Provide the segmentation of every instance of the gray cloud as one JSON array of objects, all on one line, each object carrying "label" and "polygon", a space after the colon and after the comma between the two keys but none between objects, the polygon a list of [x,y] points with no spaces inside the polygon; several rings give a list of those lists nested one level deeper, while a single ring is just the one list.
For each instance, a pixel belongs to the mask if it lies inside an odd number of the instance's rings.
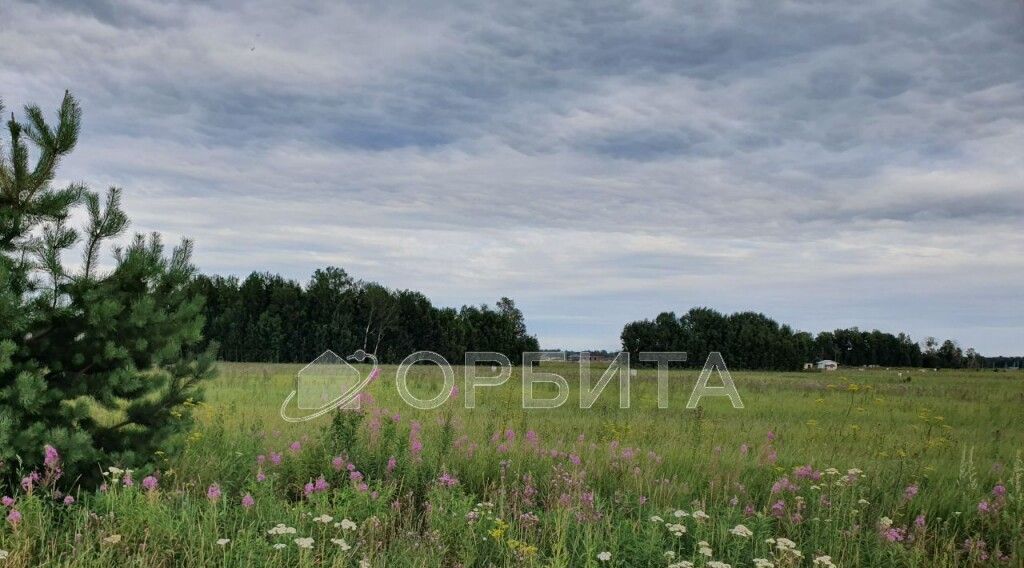
[{"label": "gray cloud", "polygon": [[0,7],[0,95],[11,106],[33,102],[52,107],[66,87],[78,94],[87,112],[81,146],[62,171],[67,178],[123,186],[136,229],[193,236],[204,271],[240,273],[268,269],[304,279],[317,265],[341,264],[358,276],[422,290],[441,303],[478,303],[509,294],[519,300],[545,345],[612,347],[624,321],[703,303],[727,310],[757,309],[808,330],[850,325],[954,336],[988,353],[1024,351],[1024,307],[1018,290],[1024,279],[1024,243],[1019,235],[1024,207],[1024,9],[1016,2],[767,2],[645,1],[637,3],[540,1],[479,6],[462,3],[283,3],[97,2],[7,3]]}]

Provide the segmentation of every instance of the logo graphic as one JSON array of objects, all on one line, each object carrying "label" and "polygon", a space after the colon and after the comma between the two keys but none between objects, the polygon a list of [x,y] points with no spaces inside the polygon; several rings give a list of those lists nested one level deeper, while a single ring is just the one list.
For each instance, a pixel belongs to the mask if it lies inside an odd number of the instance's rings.
[{"label": "logo graphic", "polygon": [[[286,398],[280,407],[280,416],[287,422],[302,422],[317,418],[337,408],[359,409],[359,396],[363,389],[379,375],[380,370],[375,356],[358,350],[346,359],[339,356],[331,350],[327,350],[299,371],[296,378],[296,387]],[[287,406],[294,397],[298,410],[311,410],[315,412],[304,416],[287,416]],[[372,365],[372,370],[364,378],[360,373],[349,361],[360,363],[368,360]]]}]

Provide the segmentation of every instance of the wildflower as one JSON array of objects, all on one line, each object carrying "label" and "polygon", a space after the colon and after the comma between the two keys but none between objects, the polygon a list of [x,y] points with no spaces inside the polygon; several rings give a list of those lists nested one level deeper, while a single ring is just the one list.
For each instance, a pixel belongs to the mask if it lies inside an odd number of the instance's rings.
[{"label": "wildflower", "polygon": [[611,555],[612,556],[610,552],[606,551],[602,552],[597,555],[597,559],[602,562],[607,562],[611,559]]},{"label": "wildflower", "polygon": [[650,517],[650,522],[660,523],[664,522],[662,518],[659,516],[655,515]]},{"label": "wildflower", "polygon": [[287,546],[286,545],[282,543],[277,543],[273,545],[273,548],[278,550],[283,549]]},{"label": "wildflower", "polygon": [[340,528],[344,530],[355,530],[357,527],[356,523],[346,518],[340,522]]},{"label": "wildflower", "polygon": [[387,463],[386,469],[387,473],[392,473],[396,469],[397,465],[397,461],[395,457],[391,456]]},{"label": "wildflower", "polygon": [[731,565],[724,562],[711,560],[706,564],[707,568],[731,568]]},{"label": "wildflower", "polygon": [[918,491],[918,487],[915,483],[906,487],[904,491],[904,499],[908,501],[912,499],[917,495]]},{"label": "wildflower", "polygon": [[676,518],[680,518],[688,516],[688,512],[681,510],[675,510],[673,514]]},{"label": "wildflower", "polygon": [[879,519],[878,524],[879,529],[884,531],[892,526],[893,522],[889,517],[884,516]]},{"label": "wildflower", "polygon": [[0,560],[6,560],[9,555],[9,551],[0,549]]},{"label": "wildflower", "polygon": [[833,562],[830,556],[826,555],[814,557],[813,566],[817,567],[830,568],[836,568],[836,566]]},{"label": "wildflower", "polygon": [[247,493],[241,498],[241,506],[246,509],[248,509],[255,505],[255,501],[251,494]]},{"label": "wildflower", "polygon": [[323,514],[312,519],[314,520],[312,521],[325,524],[329,523],[333,521],[333,517],[327,514]]},{"label": "wildflower", "polygon": [[270,452],[270,460],[273,465],[280,465],[282,461],[282,453]]},{"label": "wildflower", "polygon": [[458,479],[445,472],[438,479],[438,481],[442,486],[450,488],[456,485],[459,483]]},{"label": "wildflower", "polygon": [[926,524],[926,518],[924,514],[920,514],[915,519],[914,525],[919,528],[924,528]]},{"label": "wildflower", "polygon": [[207,496],[208,500],[215,503],[220,500],[221,494],[221,490],[218,484],[214,483],[209,486],[207,492]]},{"label": "wildflower", "polygon": [[706,541],[699,541],[698,544],[698,553],[705,556],[709,558],[714,554],[708,542]]},{"label": "wildflower", "polygon": [[22,515],[19,511],[15,509],[11,509],[7,517],[7,521],[13,526],[17,526],[22,520]]},{"label": "wildflower", "polygon": [[753,561],[755,568],[774,568],[774,563],[773,563],[767,559],[761,558],[754,558]]},{"label": "wildflower", "polygon": [[67,495],[63,500],[63,504],[66,506],[70,506],[70,505],[74,504],[75,500],[73,496],[69,495]]},{"label": "wildflower", "polygon": [[141,483],[142,487],[148,491],[152,491],[156,489],[158,485],[158,479],[151,475],[144,477]]},{"label": "wildflower", "polygon": [[740,524],[729,530],[731,534],[745,538],[750,538],[753,534],[751,530],[745,526]]},{"label": "wildflower", "polygon": [[54,469],[59,465],[60,457],[58,451],[54,447],[47,444],[44,447],[44,464],[47,468]]},{"label": "wildflower", "polygon": [[294,454],[295,454],[301,451],[301,444],[299,441],[295,441],[289,446],[289,450]]},{"label": "wildflower", "polygon": [[977,508],[978,512],[982,514],[986,514],[992,512],[992,506],[988,500],[983,500],[978,503]]},{"label": "wildflower", "polygon": [[992,491],[992,495],[998,498],[1005,497],[1007,491],[1005,486],[998,484],[994,486]]},{"label": "wildflower", "polygon": [[286,526],[282,523],[279,523],[267,531],[267,535],[274,535],[295,534],[296,530],[295,528]]},{"label": "wildflower", "polygon": [[336,545],[343,551],[347,551],[351,549],[351,546],[343,539],[333,538],[329,540],[331,543]]},{"label": "wildflower", "polygon": [[310,537],[301,537],[293,539],[295,543],[299,548],[306,549],[311,549],[314,543],[314,539]]},{"label": "wildflower", "polygon": [[131,474],[131,470],[127,470],[122,480],[122,484],[127,487],[131,487],[134,486],[134,481]]},{"label": "wildflower", "polygon": [[669,565],[668,568],[694,568],[694,563],[686,560],[682,560],[682,561],[675,563]]},{"label": "wildflower", "polygon": [[221,538],[216,541],[216,544],[223,547],[224,546],[231,542],[231,540],[226,538]]},{"label": "wildflower", "polygon": [[266,476],[262,469],[259,469],[256,475],[256,480],[257,482],[261,482],[265,481],[266,477]]},{"label": "wildflower", "polygon": [[332,467],[337,471],[341,471],[346,466],[346,461],[344,457],[340,456],[337,456],[332,459]]},{"label": "wildflower", "polygon": [[704,511],[700,510],[696,510],[691,515],[694,519],[700,522],[710,519],[710,516],[705,513]]},{"label": "wildflower", "polygon": [[1,500],[0,498],[0,504],[1,502],[4,507],[11,507],[15,502],[15,501],[12,497],[8,496],[3,496]]},{"label": "wildflower", "polygon": [[863,506],[870,505],[870,502],[867,500],[862,498],[858,500],[858,504]]},{"label": "wildflower", "polygon": [[901,542],[905,539],[905,535],[906,531],[902,528],[889,528],[882,532],[883,538],[889,542]]},{"label": "wildflower", "polygon": [[672,534],[677,537],[682,537],[687,531],[686,527],[681,524],[670,524],[666,526]]},{"label": "wildflower", "polygon": [[119,534],[112,534],[102,539],[102,542],[106,544],[111,544],[111,545],[120,543],[123,537]]}]

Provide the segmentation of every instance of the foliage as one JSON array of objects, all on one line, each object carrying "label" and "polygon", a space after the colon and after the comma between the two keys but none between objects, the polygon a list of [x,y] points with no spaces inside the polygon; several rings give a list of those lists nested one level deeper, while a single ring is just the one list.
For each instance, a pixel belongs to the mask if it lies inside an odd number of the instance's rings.
[{"label": "foliage", "polygon": [[[158,451],[168,451],[174,439],[190,422],[187,403],[197,401],[199,382],[210,375],[212,354],[195,352],[202,332],[202,301],[189,286],[195,270],[189,263],[191,245],[186,241],[167,257],[158,235],[138,236],[115,251],[113,267],[103,270],[100,253],[104,242],[123,234],[129,222],[120,207],[120,190],[111,188],[104,199],[79,183],[60,189],[52,187],[58,163],[76,146],[81,112],[74,98],[66,93],[54,127],[48,124],[37,106],[26,107],[27,122],[8,121],[9,155],[0,159],[0,374],[0,470],[7,479],[41,466],[45,444],[61,448],[64,483],[99,477],[99,464],[142,465]],[[79,245],[83,254],[80,270],[66,266],[61,255]],[[75,209],[83,209],[88,221],[81,233],[67,224]],[[30,165],[29,141],[36,152],[35,166]]]},{"label": "foliage", "polygon": [[[700,414],[681,411],[689,392],[677,386],[697,373],[673,369],[670,410],[657,410],[655,370],[639,370],[632,409],[618,409],[617,396],[608,391],[589,412],[571,405],[537,414],[501,403],[518,385],[483,389],[480,413],[464,409],[457,399],[432,412],[402,408],[394,391],[385,387],[393,366],[372,386],[374,402],[359,412],[341,411],[308,430],[276,420],[277,403],[291,387],[296,366],[226,364],[198,412],[202,432],[150,479],[125,481],[126,472],[110,472],[106,491],[76,493],[71,504],[54,506],[49,493],[12,488],[3,514],[18,512],[18,522],[0,520],[0,550],[9,552],[8,565],[281,566],[643,566],[750,567],[760,557],[777,567],[876,566],[1019,566],[1024,550],[1024,431],[1013,427],[992,441],[991,430],[1014,422],[1024,384],[1006,375],[966,371],[914,372],[926,378],[907,385],[894,370],[856,372],[857,383],[842,375],[735,373],[749,408],[740,412],[709,400]],[[426,367],[415,377],[436,389],[442,379]],[[549,368],[576,383],[572,365]],[[271,376],[255,390],[259,369]],[[450,424],[456,440],[446,444]]]},{"label": "foliage", "polygon": [[253,273],[241,281],[232,277],[200,276],[195,284],[199,292],[207,298],[205,336],[219,343],[221,356],[227,361],[274,362],[309,362],[329,348],[343,355],[359,349],[375,354],[381,362],[398,362],[417,350],[431,350],[441,354],[452,363],[463,362],[465,351],[496,351],[518,360],[522,351],[538,351],[537,339],[527,333],[522,314],[511,299],[503,298],[492,308],[488,306],[464,306],[459,310],[435,307],[422,293],[406,290],[390,290],[378,284],[356,281],[339,267],[316,270],[306,286],[273,274]]},{"label": "foliage", "polygon": [[623,346],[635,359],[640,351],[687,351],[689,366],[702,366],[710,351],[720,351],[731,368],[758,370],[798,370],[805,363],[828,358],[846,366],[882,366],[955,368],[984,366],[985,360],[970,348],[965,355],[953,340],[948,340],[939,347],[933,338],[927,338],[924,350],[905,333],[895,335],[876,330],[865,331],[854,328],[821,332],[816,337],[775,321],[760,313],[742,312],[726,315],[709,308],[693,308],[681,317],[669,312],[661,313],[653,320],[634,321],[625,325],[621,335]]}]

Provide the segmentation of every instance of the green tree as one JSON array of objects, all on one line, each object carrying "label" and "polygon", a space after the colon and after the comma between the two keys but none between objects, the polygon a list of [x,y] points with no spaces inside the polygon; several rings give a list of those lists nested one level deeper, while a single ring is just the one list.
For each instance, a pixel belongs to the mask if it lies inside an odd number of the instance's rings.
[{"label": "green tree", "polygon": [[[8,478],[40,466],[45,444],[60,451],[65,482],[98,478],[100,468],[107,465],[142,467],[159,450],[173,450],[190,423],[189,402],[200,399],[200,382],[212,374],[212,352],[196,350],[203,326],[202,301],[190,284],[195,272],[190,262],[191,244],[186,240],[167,257],[158,235],[139,236],[114,251],[112,267],[104,268],[99,261],[104,242],[125,232],[129,221],[120,208],[120,190],[111,188],[104,199],[79,183],[56,189],[52,184],[59,161],[77,145],[81,110],[71,94],[65,94],[55,127],[48,124],[38,106],[25,107],[27,121],[8,120],[9,146],[0,153],[0,322],[0,476]],[[79,269],[66,266],[61,255],[76,245],[85,252]],[[81,233],[66,224],[71,214],[83,207],[89,222]]]}]

